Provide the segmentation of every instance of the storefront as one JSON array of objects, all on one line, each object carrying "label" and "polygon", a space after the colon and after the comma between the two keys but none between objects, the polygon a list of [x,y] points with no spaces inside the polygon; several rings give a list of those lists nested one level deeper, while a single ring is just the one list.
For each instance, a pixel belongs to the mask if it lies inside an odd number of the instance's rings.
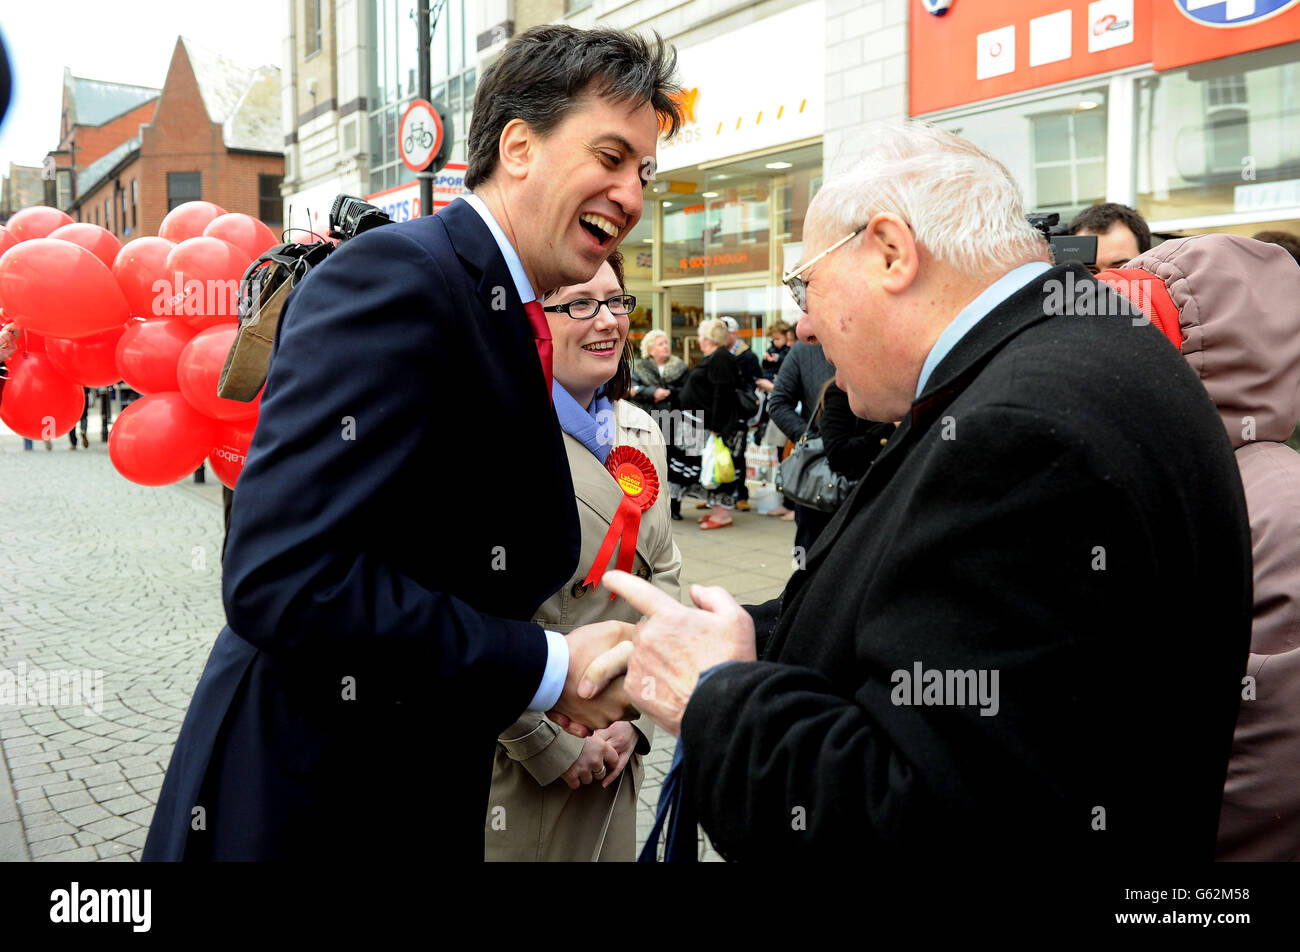
[{"label": "storefront", "polygon": [[911,21],[911,113],[975,141],[1006,164],[1023,187],[1027,209],[1059,212],[1064,222],[1086,206],[1106,200],[1135,206],[1156,233],[1177,234],[1228,232],[1248,235],[1271,228],[1300,233],[1300,0],[990,0],[980,3],[956,0],[946,17],[928,16],[917,3]]},{"label": "storefront", "polygon": [[[674,140],[660,147],[658,174],[646,190],[643,220],[623,244],[628,289],[639,301],[632,318],[632,338],[637,341],[653,326],[671,334],[674,352],[692,363],[698,358],[697,327],[705,318],[734,316],[754,347],[762,351],[767,327],[781,319],[792,320],[794,308],[780,282],[781,272],[801,255],[802,221],[822,178],[824,8],[819,0],[791,9],[700,44],[679,49],[678,66],[683,85],[684,127]],[[737,62],[736,50],[745,50],[744,62]]]}]

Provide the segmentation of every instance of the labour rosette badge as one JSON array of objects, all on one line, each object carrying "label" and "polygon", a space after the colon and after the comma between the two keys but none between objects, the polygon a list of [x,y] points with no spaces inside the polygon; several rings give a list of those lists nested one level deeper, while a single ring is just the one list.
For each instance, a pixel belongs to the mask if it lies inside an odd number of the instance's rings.
[{"label": "labour rosette badge", "polygon": [[641,515],[655,503],[659,489],[659,480],[651,460],[641,451],[629,446],[619,446],[612,450],[606,460],[605,467],[624,494],[587,577],[583,580],[583,585],[596,585],[603,575],[616,547],[619,551],[615,569],[629,573],[632,569]]}]

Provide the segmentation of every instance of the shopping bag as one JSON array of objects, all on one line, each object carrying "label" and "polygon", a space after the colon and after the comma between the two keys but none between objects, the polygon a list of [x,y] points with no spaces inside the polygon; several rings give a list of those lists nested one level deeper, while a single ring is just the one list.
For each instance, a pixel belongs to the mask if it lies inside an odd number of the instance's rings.
[{"label": "shopping bag", "polygon": [[714,479],[717,485],[721,485],[733,482],[736,478],[735,469],[731,454],[721,437],[715,435],[713,439],[715,460],[714,465]]},{"label": "shopping bag", "polygon": [[701,457],[701,464],[699,480],[701,487],[707,490],[716,489],[718,484],[714,477],[716,457],[716,437],[706,441]]}]

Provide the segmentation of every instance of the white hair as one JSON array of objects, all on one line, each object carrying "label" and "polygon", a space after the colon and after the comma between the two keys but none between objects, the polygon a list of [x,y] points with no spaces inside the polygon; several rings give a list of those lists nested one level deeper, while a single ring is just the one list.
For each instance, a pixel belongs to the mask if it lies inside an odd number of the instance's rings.
[{"label": "white hair", "polygon": [[669,340],[667,335],[663,330],[655,329],[646,333],[640,343],[640,351],[642,357],[648,359],[650,355],[650,348],[660,339]]},{"label": "white hair", "polygon": [[720,347],[726,346],[728,331],[723,321],[717,318],[703,320],[699,325],[697,331],[697,336],[709,339]]},{"label": "white hair", "polygon": [[1025,218],[1020,187],[1003,164],[967,140],[923,122],[884,124],[874,133],[875,139],[852,169],[827,181],[811,202],[807,215],[833,240],[865,225],[876,213],[887,212],[899,215],[911,227],[917,243],[936,259],[970,277],[1006,272],[1026,262],[1051,260],[1047,242]]}]

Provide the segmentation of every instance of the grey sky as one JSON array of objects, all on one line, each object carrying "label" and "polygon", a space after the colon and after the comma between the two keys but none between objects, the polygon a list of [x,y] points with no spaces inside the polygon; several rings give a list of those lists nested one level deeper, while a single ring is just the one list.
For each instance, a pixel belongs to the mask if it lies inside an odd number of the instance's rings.
[{"label": "grey sky", "polygon": [[267,64],[284,67],[282,49],[287,27],[286,0],[216,0],[212,2],[149,0],[0,0],[0,34],[4,39],[14,74],[14,99],[0,129],[0,173],[7,174],[10,162],[39,167],[46,153],[57,147],[64,66],[69,67],[75,76],[161,88],[178,34],[250,67]]}]

